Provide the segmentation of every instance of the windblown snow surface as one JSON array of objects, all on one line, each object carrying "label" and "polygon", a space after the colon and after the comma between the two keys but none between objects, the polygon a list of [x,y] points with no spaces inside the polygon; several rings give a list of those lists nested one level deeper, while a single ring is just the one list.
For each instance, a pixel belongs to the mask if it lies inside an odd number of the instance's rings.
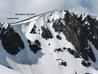
[{"label": "windblown snow surface", "polygon": [[96,18],[92,18],[88,15],[76,15],[67,11],[52,11],[37,16],[21,22],[10,24],[1,24],[0,31],[0,74],[98,74],[98,22]]}]

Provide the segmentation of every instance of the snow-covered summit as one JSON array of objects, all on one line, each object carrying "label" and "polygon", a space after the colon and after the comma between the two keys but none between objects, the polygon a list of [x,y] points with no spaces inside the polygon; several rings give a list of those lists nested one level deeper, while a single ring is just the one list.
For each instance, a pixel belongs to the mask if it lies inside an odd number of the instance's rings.
[{"label": "snow-covered summit", "polygon": [[98,21],[95,19],[88,15],[79,15],[79,16],[73,13],[71,13],[65,10],[66,11],[55,11],[47,12],[25,20],[10,24],[4,24],[0,29],[0,64],[12,69],[22,74],[95,74],[95,71],[97,74],[98,66]]}]

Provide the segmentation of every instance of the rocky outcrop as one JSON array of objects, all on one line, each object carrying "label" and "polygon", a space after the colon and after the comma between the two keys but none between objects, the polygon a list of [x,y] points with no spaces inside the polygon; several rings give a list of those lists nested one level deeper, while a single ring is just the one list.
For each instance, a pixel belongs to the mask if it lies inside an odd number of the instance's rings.
[{"label": "rocky outcrop", "polygon": [[[98,42],[98,21],[94,18],[90,18],[92,17],[88,15],[85,17],[84,18],[81,14],[79,17],[73,13],[71,14],[70,12],[66,11],[66,15],[65,13],[64,19],[59,19],[55,20],[53,24],[53,29],[54,27],[55,32],[60,32],[58,33],[62,32],[65,36],[69,42],[70,42],[75,46],[76,50],[81,57],[85,60],[88,61],[89,59],[90,58],[94,63],[96,60],[95,55],[93,51],[93,50],[88,43],[88,40],[92,42],[96,48],[97,50],[98,48],[98,44],[97,46]],[[60,21],[64,20],[65,24]],[[70,53],[74,53],[73,51],[71,51],[73,52],[69,51]]]},{"label": "rocky outcrop", "polygon": [[41,50],[41,45],[39,41],[37,40],[33,41],[35,42],[33,43],[29,40],[28,39],[29,46],[31,50],[32,51],[34,51],[32,52],[36,54],[39,50]]},{"label": "rocky outcrop", "polygon": [[13,55],[17,54],[20,50],[24,48],[24,44],[19,34],[18,33],[14,31],[13,27],[10,26],[10,25],[6,28],[2,28],[0,36],[2,43],[3,46],[5,50],[9,53]]}]

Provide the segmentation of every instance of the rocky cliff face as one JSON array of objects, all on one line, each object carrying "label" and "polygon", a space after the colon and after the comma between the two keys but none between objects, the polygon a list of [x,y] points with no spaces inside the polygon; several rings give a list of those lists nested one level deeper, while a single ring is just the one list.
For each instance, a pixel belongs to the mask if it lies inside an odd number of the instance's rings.
[{"label": "rocky cliff face", "polygon": [[[1,64],[8,67],[20,72],[24,74],[26,74],[26,72],[25,70],[26,68],[29,73],[30,74],[94,74],[93,71],[94,70],[98,70],[98,26],[98,20],[95,19],[97,18],[93,18],[89,15],[77,15],[73,13],[71,13],[65,10],[66,11],[53,11],[46,13],[40,15],[35,17],[28,20],[23,21],[18,23],[13,24],[9,24],[5,29],[5,26],[2,26],[0,32],[0,51],[1,55],[0,56]],[[24,66],[26,65],[24,64],[28,65],[29,66]],[[7,57],[8,59],[5,58]],[[27,67],[30,66],[29,68]]]}]

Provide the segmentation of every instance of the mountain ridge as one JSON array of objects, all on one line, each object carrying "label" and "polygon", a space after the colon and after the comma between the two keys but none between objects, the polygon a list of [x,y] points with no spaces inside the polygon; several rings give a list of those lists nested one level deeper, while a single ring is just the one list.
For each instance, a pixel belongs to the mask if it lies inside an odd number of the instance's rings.
[{"label": "mountain ridge", "polygon": [[[24,19],[24,20],[20,20],[21,21],[13,22],[13,23],[9,23],[9,24],[17,24],[21,22],[26,21],[26,20],[29,20],[35,17],[37,17],[37,16],[42,16],[46,14],[51,13],[58,11],[62,12],[62,11],[65,11],[65,12],[69,10],[51,10],[51,11],[48,11],[43,13],[41,13],[37,15],[34,15],[35,16],[29,17],[30,18]],[[79,14],[79,15],[84,15],[85,16],[85,15],[89,15],[90,14],[84,13],[84,14]],[[92,16],[93,18],[97,18],[98,17]],[[74,13],[74,12],[70,12],[70,13]],[[78,14],[77,15],[78,15]],[[91,15],[90,15],[91,16]]]}]

